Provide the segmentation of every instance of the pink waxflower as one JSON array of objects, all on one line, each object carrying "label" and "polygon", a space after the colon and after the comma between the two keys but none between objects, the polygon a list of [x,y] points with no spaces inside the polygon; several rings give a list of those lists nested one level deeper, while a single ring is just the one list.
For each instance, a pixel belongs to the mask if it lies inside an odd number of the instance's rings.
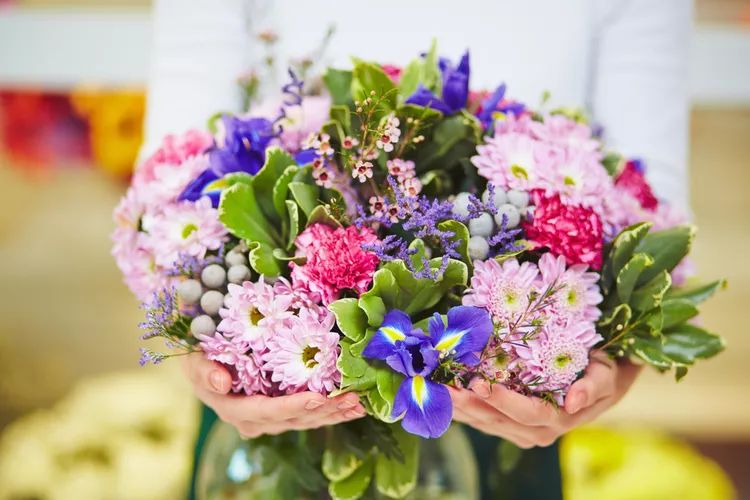
[{"label": "pink waxflower", "polygon": [[227,238],[227,231],[218,218],[218,211],[212,207],[211,199],[204,197],[195,202],[185,201],[166,206],[161,214],[156,215],[148,231],[152,234],[151,243],[155,257],[156,264],[170,269],[181,254],[202,258],[206,255],[207,250],[217,250]]},{"label": "pink waxflower", "polygon": [[406,180],[415,176],[415,165],[414,161],[397,158],[392,160],[388,160],[386,163],[387,168],[390,175],[396,178],[399,183],[402,183]]},{"label": "pink waxflower", "polygon": [[537,248],[547,248],[556,256],[560,255],[564,257],[568,265],[579,264],[586,264],[595,269],[600,269],[603,261],[603,239],[602,224],[597,214],[591,209],[578,206],[568,206],[562,202],[559,195],[548,196],[536,189],[532,194],[533,203],[536,207],[531,221],[523,221],[522,226],[526,234],[526,238]]},{"label": "pink waxflower", "polygon": [[647,181],[640,161],[628,161],[624,169],[619,173],[615,179],[615,186],[619,189],[624,190],[636,198],[644,209],[651,211],[657,210],[659,203]]},{"label": "pink waxflower", "polygon": [[534,288],[534,284],[539,272],[535,265],[527,262],[520,264],[514,257],[500,264],[494,259],[474,262],[474,273],[471,279],[471,285],[463,297],[462,303],[466,306],[480,307],[490,312],[495,322],[506,326],[510,322],[519,318],[527,309],[530,303],[530,295]]},{"label": "pink waxflower", "polygon": [[477,167],[479,175],[485,178],[496,186],[506,190],[513,189],[528,191],[535,189],[552,187],[548,179],[552,177],[550,171],[551,167],[549,149],[547,145],[526,135],[515,133],[510,133],[486,139],[486,144],[477,147],[478,155],[471,158],[471,162]]},{"label": "pink waxflower", "polygon": [[563,404],[563,397],[580,372],[588,366],[590,349],[603,339],[596,331],[593,323],[586,321],[564,325],[546,323],[535,338],[524,345],[513,346],[518,357],[513,363],[513,369],[520,369],[519,378],[525,384],[534,383],[534,391],[555,391],[553,395],[559,404]]},{"label": "pink waxflower", "polygon": [[546,115],[543,122],[531,122],[529,126],[531,132],[534,137],[549,144],[557,146],[592,152],[600,149],[601,143],[597,140],[592,138],[590,127],[580,123],[562,114]]},{"label": "pink waxflower", "polygon": [[225,300],[225,307],[218,312],[222,319],[218,326],[217,330],[227,336],[244,340],[254,349],[263,349],[276,330],[284,325],[286,320],[293,316],[291,309],[294,296],[277,294],[272,286],[266,284],[262,275],[257,282],[246,281],[242,285],[228,284],[228,296]]},{"label": "pink waxflower", "polygon": [[362,250],[361,245],[377,243],[377,237],[371,229],[364,227],[361,231],[353,227],[335,229],[322,223],[317,223],[311,225],[297,237],[296,244],[299,252],[307,257],[306,264],[301,266],[291,262],[293,283],[304,282],[311,291],[320,294],[324,305],[328,305],[339,297],[341,291],[349,289],[359,294],[364,293],[371,282],[379,260],[375,254]]},{"label": "pink waxflower", "polygon": [[137,186],[151,182],[156,179],[155,172],[156,168],[161,165],[180,165],[188,159],[199,154],[208,148],[214,140],[208,131],[191,130],[181,135],[169,135],[165,137],[160,147],[157,151],[144,161],[142,165],[136,169],[133,178],[133,184]]},{"label": "pink waxflower", "polygon": [[566,268],[566,262],[564,257],[560,256],[556,258],[548,252],[542,256],[538,263],[540,274],[537,287],[540,293],[553,286],[558,290],[552,297],[552,303],[548,311],[553,321],[562,324],[584,320],[589,321],[595,321],[601,316],[601,312],[597,306],[603,299],[598,284],[600,277],[598,273],[588,271],[588,267],[584,264],[577,264]]},{"label": "pink waxflower", "polygon": [[336,365],[340,349],[338,345],[340,335],[332,330],[335,323],[335,316],[329,315],[320,321],[303,308],[298,315],[289,319],[285,328],[280,329],[268,342],[268,350],[262,357],[263,369],[271,373],[271,380],[279,385],[279,389],[289,394],[304,391],[310,391],[326,394],[332,392],[341,380],[341,375]]}]

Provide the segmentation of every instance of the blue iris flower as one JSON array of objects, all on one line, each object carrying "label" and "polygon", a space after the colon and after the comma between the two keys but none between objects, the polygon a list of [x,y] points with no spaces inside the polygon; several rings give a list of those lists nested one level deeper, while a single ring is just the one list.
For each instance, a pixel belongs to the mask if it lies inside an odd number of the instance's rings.
[{"label": "blue iris flower", "polygon": [[469,55],[468,50],[462,57],[458,66],[454,67],[450,61],[444,58],[440,58],[439,65],[442,75],[442,99],[420,84],[414,93],[406,99],[405,103],[417,105],[434,109],[447,115],[451,115],[459,112],[466,107],[469,95],[469,80],[470,72]]},{"label": "blue iris flower", "polygon": [[214,207],[218,206],[221,191],[225,186],[224,176],[230,173],[243,172],[253,175],[257,174],[263,166],[265,162],[266,149],[274,136],[273,122],[263,118],[240,118],[224,115],[222,119],[225,135],[224,143],[221,147],[215,144],[208,152],[209,158],[209,168],[199,175],[181,194],[178,199],[194,201],[204,196],[210,196]]},{"label": "blue iris flower", "polygon": [[494,122],[494,114],[498,112],[507,114],[512,113],[517,116],[525,111],[525,106],[520,103],[510,103],[500,104],[505,95],[507,87],[504,82],[495,90],[493,94],[482,102],[482,111],[476,115],[486,129],[489,129]]},{"label": "blue iris flower", "polygon": [[475,353],[483,350],[493,332],[493,323],[488,312],[477,307],[459,306],[449,310],[447,316],[447,327],[437,312],[428,323],[429,335],[425,335],[420,329],[414,329],[410,318],[404,311],[392,310],[385,317],[383,323],[363,351],[363,356],[383,360],[394,370],[406,376],[395,396],[392,416],[397,417],[403,416],[402,426],[407,431],[425,438],[439,437],[446,431],[452,420],[452,401],[447,387],[431,380],[431,376],[440,363],[441,358],[449,358],[469,366],[476,366],[480,361]]}]

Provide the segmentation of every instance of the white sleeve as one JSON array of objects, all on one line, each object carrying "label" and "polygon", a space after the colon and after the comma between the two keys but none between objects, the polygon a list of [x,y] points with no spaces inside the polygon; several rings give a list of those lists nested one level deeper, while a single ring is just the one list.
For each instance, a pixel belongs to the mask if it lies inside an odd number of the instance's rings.
[{"label": "white sleeve", "polygon": [[219,111],[240,112],[241,92],[237,79],[247,70],[248,24],[244,0],[155,0],[153,8],[153,45],[147,93],[147,103],[145,141],[141,154],[146,155],[157,147],[164,135],[171,133],[181,133],[191,128],[204,127],[208,118]]},{"label": "white sleeve", "polygon": [[689,121],[689,49],[692,26],[692,0],[616,0],[612,3],[596,1],[602,10],[597,31],[592,106],[595,119],[604,126],[607,146],[628,156],[646,160],[647,175],[658,197],[666,199],[685,210],[689,210],[688,168],[687,164]]}]

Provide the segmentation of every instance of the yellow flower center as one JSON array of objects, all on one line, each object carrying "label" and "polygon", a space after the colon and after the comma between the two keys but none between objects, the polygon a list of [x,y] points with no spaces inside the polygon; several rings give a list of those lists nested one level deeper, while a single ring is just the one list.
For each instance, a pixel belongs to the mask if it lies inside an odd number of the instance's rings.
[{"label": "yellow flower center", "polygon": [[198,230],[198,228],[195,224],[189,223],[183,228],[182,235],[183,239],[187,239],[192,233]]},{"label": "yellow flower center", "polygon": [[308,368],[312,368],[319,363],[315,360],[315,356],[321,351],[316,347],[308,346],[303,349],[302,355],[302,360],[304,365]]}]

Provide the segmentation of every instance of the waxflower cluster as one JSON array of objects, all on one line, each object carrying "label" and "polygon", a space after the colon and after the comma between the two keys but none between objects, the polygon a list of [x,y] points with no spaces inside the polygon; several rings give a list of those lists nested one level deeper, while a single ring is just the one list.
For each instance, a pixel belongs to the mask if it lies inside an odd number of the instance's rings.
[{"label": "waxflower cluster", "polygon": [[[720,337],[690,322],[700,312],[696,305],[724,285],[721,280],[696,288],[682,287],[689,273],[687,257],[695,232],[671,205],[659,199],[647,181],[645,163],[609,152],[598,132],[577,112],[538,110],[512,99],[503,83],[493,90],[471,90],[469,53],[455,62],[438,57],[435,46],[403,69],[355,59],[353,70],[329,69],[323,77],[327,93],[307,96],[305,84],[292,72],[280,99],[238,116],[224,114],[211,119],[208,130],[167,137],[159,149],[136,170],[131,186],[115,211],[114,256],[130,289],[145,305],[144,339],[165,339],[168,351],[142,350],[142,363],[159,363],[172,356],[196,352],[228,369],[234,393],[280,397],[306,391],[327,395],[356,392],[369,415],[362,427],[346,432],[357,452],[326,445],[326,464],[355,464],[373,451],[392,458],[405,438],[389,426],[401,425],[407,434],[436,439],[446,431],[454,416],[449,386],[465,391],[476,379],[563,407],[570,387],[584,376],[594,350],[618,359],[635,359],[682,378],[695,361],[717,355],[724,347]],[[323,466],[334,499],[345,477]],[[376,481],[405,476],[379,472],[393,465],[378,461]],[[382,490],[409,492],[417,479]]]}]

